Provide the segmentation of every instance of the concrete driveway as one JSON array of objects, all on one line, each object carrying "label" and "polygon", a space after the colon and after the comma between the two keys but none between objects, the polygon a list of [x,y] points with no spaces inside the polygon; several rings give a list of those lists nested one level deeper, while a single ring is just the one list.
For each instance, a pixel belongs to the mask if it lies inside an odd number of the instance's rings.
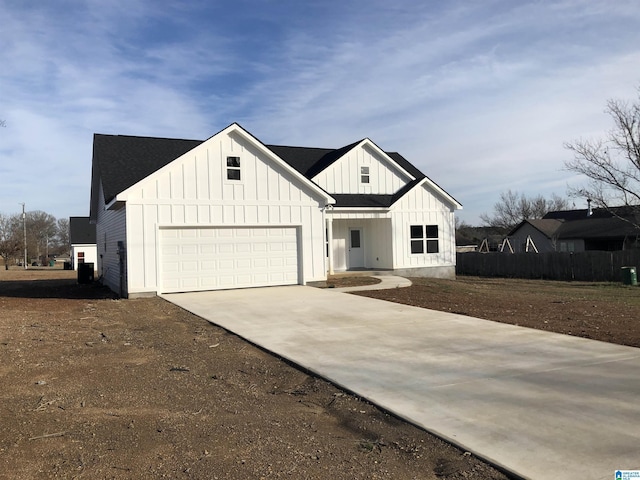
[{"label": "concrete driveway", "polygon": [[615,469],[640,470],[640,349],[626,347],[397,304],[343,293],[299,286],[163,295],[167,300],[312,371],[390,411],[522,477],[536,479],[566,478],[613,479]]}]

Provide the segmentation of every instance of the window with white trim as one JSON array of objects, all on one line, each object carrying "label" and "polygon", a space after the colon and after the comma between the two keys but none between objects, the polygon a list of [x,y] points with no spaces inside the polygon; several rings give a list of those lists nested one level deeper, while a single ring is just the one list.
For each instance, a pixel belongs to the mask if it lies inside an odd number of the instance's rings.
[{"label": "window with white trim", "polygon": [[227,180],[239,181],[241,178],[240,157],[236,156],[227,156],[226,162],[227,166]]},{"label": "window with white trim", "polygon": [[360,182],[364,184],[369,184],[370,182],[370,167],[368,166],[361,166],[360,171]]},{"label": "window with white trim", "polygon": [[410,248],[411,254],[437,253],[439,252],[438,225],[410,225]]}]

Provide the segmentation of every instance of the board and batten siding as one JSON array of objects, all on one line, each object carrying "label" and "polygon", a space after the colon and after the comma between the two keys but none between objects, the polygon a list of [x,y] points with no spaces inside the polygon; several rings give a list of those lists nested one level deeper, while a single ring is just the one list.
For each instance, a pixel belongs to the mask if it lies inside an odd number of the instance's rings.
[{"label": "board and batten siding", "polygon": [[[365,144],[357,146],[313,178],[314,182],[326,191],[334,194],[351,194],[355,193],[370,194],[393,194],[405,185],[411,178],[401,171],[397,166]],[[361,182],[361,166],[369,166],[369,184]]]},{"label": "board and batten siding", "polygon": [[[266,156],[243,137],[232,132],[215,136],[145,179],[127,192],[127,216],[129,283],[129,293],[157,292],[160,275],[158,246],[159,227],[178,226],[190,227],[217,226],[295,226],[301,229],[301,250],[303,281],[322,280],[326,278],[324,258],[324,199],[284,168]],[[239,156],[241,165],[241,181],[231,181],[226,178],[226,156]]]},{"label": "board and batten siding", "polygon": [[[126,212],[124,207],[118,210],[106,210],[105,205],[103,201],[104,197],[101,185],[99,195],[101,203],[98,208],[96,230],[97,264],[97,272],[98,278],[102,278],[102,283],[110,288],[115,292],[120,292],[120,258],[118,254],[118,241],[124,242],[126,247]],[[123,280],[126,282],[126,272]],[[124,290],[126,293],[126,285],[124,285]]]},{"label": "board and batten siding", "polygon": [[332,224],[333,267],[335,271],[343,271],[348,269],[347,259],[349,244],[349,230],[353,228],[362,228],[361,240],[364,251],[365,268],[376,269],[392,269],[392,256],[391,219],[387,218],[378,219],[362,218],[363,219],[334,220]]},{"label": "board and batten siding", "polygon": [[[443,200],[439,194],[431,191],[426,184],[413,189],[408,193],[392,207],[392,226],[394,242],[393,247],[393,269],[409,268],[455,266],[456,257],[455,244],[455,233],[454,206]],[[438,225],[439,253],[412,254],[410,247],[410,225]]]}]

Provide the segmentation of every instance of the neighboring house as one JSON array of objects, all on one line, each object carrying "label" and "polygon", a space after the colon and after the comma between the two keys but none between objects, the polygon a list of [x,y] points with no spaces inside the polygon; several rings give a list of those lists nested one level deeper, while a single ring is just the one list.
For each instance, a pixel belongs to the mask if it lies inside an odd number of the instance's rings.
[{"label": "neighboring house", "polygon": [[550,212],[541,219],[523,221],[507,235],[515,253],[526,251],[527,238],[531,239],[539,252],[557,251],[562,252],[577,252],[594,250],[609,251],[623,250],[640,247],[640,230],[630,222],[638,223],[640,216],[639,211],[630,207],[617,207],[609,211],[605,209],[586,209]]},{"label": "neighboring house", "polygon": [[69,217],[69,236],[71,247],[71,262],[73,270],[78,270],[78,263],[93,263],[96,270],[97,267],[96,225],[90,222],[90,217]]},{"label": "neighboring house", "polygon": [[95,134],[94,139],[91,196],[91,219],[96,225],[98,252],[98,274],[110,288],[128,297],[159,293],[294,284],[325,280],[328,273],[358,269],[392,270],[407,275],[455,277],[454,211],[462,205],[397,153],[384,152],[368,138],[336,150],[266,145],[235,123],[204,141],[198,141]]}]

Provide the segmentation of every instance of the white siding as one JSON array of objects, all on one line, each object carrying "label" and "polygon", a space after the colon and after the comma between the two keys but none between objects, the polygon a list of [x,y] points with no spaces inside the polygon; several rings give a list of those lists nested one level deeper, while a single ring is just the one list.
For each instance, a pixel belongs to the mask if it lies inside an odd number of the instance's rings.
[{"label": "white siding", "polygon": [[[372,148],[365,144],[356,147],[312,179],[317,184],[327,192],[338,194],[393,194],[405,185],[411,178],[397,167],[388,157],[381,155]],[[369,166],[369,184],[361,183],[361,166]]]},{"label": "white siding", "polygon": [[[300,228],[303,282],[326,279],[324,256],[324,224],[322,211],[324,199],[301,180],[254,147],[250,142],[234,132],[218,134],[149,177],[127,192],[127,231],[128,237],[129,293],[157,292],[158,284],[158,231],[160,227],[179,226],[294,226]],[[241,157],[241,180],[237,182],[226,180],[226,159],[228,155]]]},{"label": "white siding", "polygon": [[391,219],[374,219],[360,218],[362,219],[336,220],[332,221],[333,242],[332,240],[334,271],[343,271],[348,269],[347,261],[349,238],[349,229],[356,228],[362,228],[361,244],[364,250],[365,268],[370,269],[392,269],[392,258]]},{"label": "white siding", "polygon": [[79,253],[84,253],[84,263],[94,263],[94,269],[97,270],[98,269],[97,258],[97,249],[96,244],[75,244],[71,246],[71,259],[74,271],[78,269],[78,259]]},{"label": "white siding", "polygon": [[[103,190],[101,185],[100,187],[99,197],[100,201],[98,208],[96,229],[97,257],[97,273],[103,284],[107,286],[116,292],[120,293],[120,278],[119,257],[117,252],[118,246],[118,241],[124,241],[126,249],[126,241],[125,208],[118,210],[105,210]],[[126,284],[124,290],[126,293]]]},{"label": "white siding", "polygon": [[[430,191],[427,184],[409,191],[399,202],[392,207],[392,226],[394,242],[393,249],[393,269],[426,267],[455,266],[455,233],[454,206],[445,201],[439,194]],[[412,254],[410,247],[410,225],[438,225],[439,253]]]}]

